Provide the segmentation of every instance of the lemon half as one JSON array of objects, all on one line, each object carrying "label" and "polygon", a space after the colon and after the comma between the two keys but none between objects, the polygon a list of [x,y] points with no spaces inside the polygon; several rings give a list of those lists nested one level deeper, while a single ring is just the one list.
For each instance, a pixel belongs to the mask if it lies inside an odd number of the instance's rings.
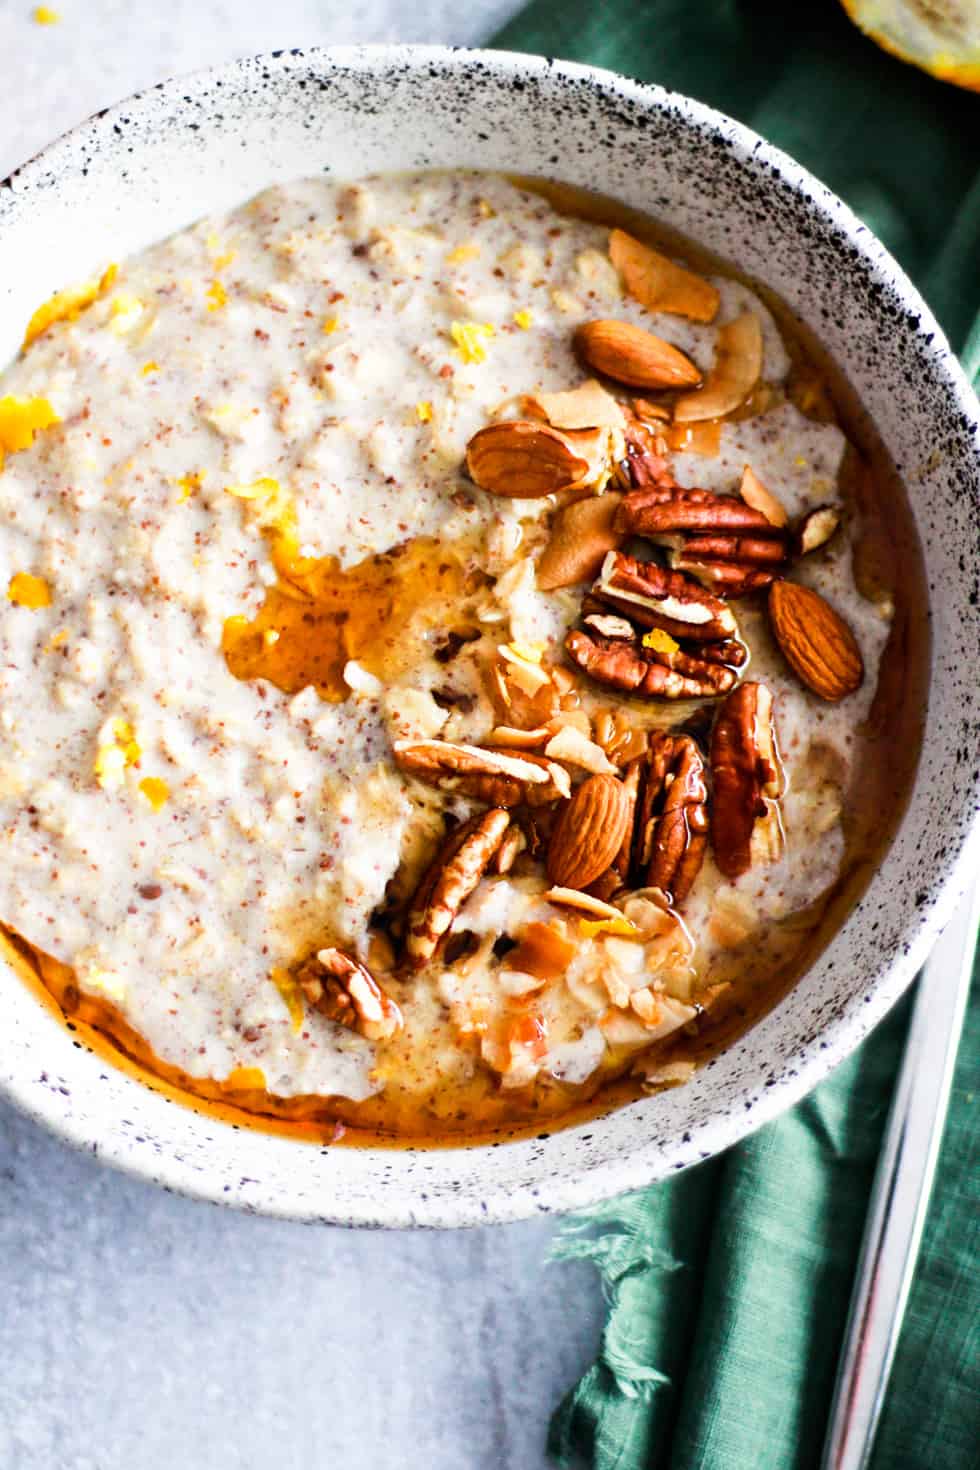
[{"label": "lemon half", "polygon": [[980,0],[842,0],[844,7],[853,21],[878,44],[898,57],[927,71],[937,78],[980,91]]}]

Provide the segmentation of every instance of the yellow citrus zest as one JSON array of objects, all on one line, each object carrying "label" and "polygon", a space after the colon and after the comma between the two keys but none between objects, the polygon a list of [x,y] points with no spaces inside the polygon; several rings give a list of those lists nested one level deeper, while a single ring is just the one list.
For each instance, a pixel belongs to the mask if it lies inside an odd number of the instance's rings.
[{"label": "yellow citrus zest", "polygon": [[138,789],[155,813],[160,811],[169,799],[170,791],[168,784],[164,779],[155,777],[147,777],[140,781]]},{"label": "yellow citrus zest", "polygon": [[655,651],[670,654],[677,652],[680,645],[667,633],[663,629],[655,628],[645,634],[642,639],[642,645]]},{"label": "yellow citrus zest", "polygon": [[480,245],[470,242],[461,245],[449,252],[446,258],[450,264],[464,263],[477,257],[480,253]]},{"label": "yellow citrus zest", "polygon": [[604,919],[593,921],[579,919],[579,930],[582,938],[593,938],[601,934],[607,934],[624,937],[633,938],[637,937],[638,933],[636,926],[627,919],[623,917],[614,919]]},{"label": "yellow citrus zest", "polygon": [[325,319],[323,323],[322,330],[325,335],[331,335],[336,332],[340,322],[336,316],[330,316]]},{"label": "yellow citrus zest", "polygon": [[11,395],[0,398],[0,471],[3,467],[5,454],[17,452],[29,448],[33,442],[35,433],[59,423],[60,418],[46,398],[29,398]]},{"label": "yellow citrus zest", "polygon": [[13,575],[10,580],[7,591],[8,600],[16,605],[31,609],[40,609],[51,605],[52,595],[48,584],[43,578],[27,573],[21,572]]},{"label": "yellow citrus zest", "polygon": [[271,972],[271,978],[287,1009],[293,1032],[300,1033],[304,1022],[305,1013],[301,989],[295,977],[287,970],[276,966]]},{"label": "yellow citrus zest", "polygon": [[32,14],[32,18],[37,25],[44,26],[51,26],[59,23],[62,17],[59,12],[47,6],[39,5],[34,10]]},{"label": "yellow citrus zest", "polygon": [[528,330],[533,324],[533,317],[531,312],[525,308],[514,312],[513,319],[515,324],[523,330]]},{"label": "yellow citrus zest", "polygon": [[486,360],[486,340],[494,335],[495,330],[492,324],[486,323],[465,322],[453,321],[450,326],[450,334],[460,356],[464,363],[480,364]]},{"label": "yellow citrus zest", "polygon": [[419,421],[424,424],[431,422],[433,415],[433,409],[430,401],[421,401],[416,404],[416,414]]},{"label": "yellow citrus zest", "polygon": [[142,752],[130,723],[124,719],[117,717],[111,723],[110,739],[98,746],[94,767],[95,775],[99,785],[104,789],[118,787],[122,783],[125,770],[139,762]]},{"label": "yellow citrus zest", "polygon": [[186,502],[194,492],[201,488],[206,477],[206,471],[197,471],[178,478],[176,482],[180,493],[177,498],[177,504]]},{"label": "yellow citrus zest", "polygon": [[219,280],[215,279],[211,283],[206,293],[208,305],[206,309],[210,312],[219,310],[227,304],[227,293],[223,285]]},{"label": "yellow citrus zest", "polygon": [[22,351],[58,321],[73,321],[91,304],[110,289],[118,273],[118,265],[110,264],[100,277],[77,286],[69,287],[55,294],[34,312],[27,325],[22,346]]}]

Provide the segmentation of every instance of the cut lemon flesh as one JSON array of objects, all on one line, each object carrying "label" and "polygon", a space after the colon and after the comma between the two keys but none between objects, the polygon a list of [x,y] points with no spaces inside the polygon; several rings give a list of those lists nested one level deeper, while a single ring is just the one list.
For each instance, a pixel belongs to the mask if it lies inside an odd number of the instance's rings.
[{"label": "cut lemon flesh", "polygon": [[881,46],[903,60],[918,66],[936,77],[970,89],[980,90],[980,0],[841,0],[852,21]]}]

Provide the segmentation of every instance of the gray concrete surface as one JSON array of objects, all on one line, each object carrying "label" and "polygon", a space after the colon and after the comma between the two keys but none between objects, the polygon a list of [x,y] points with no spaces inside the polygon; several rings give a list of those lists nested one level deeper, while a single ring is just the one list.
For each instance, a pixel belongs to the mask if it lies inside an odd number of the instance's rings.
[{"label": "gray concrete surface", "polygon": [[[546,1465],[543,1444],[549,1409],[594,1354],[602,1309],[594,1281],[586,1268],[543,1264],[555,1227],[545,1222],[457,1234],[359,1234],[248,1218],[165,1194],[76,1155],[0,1102],[0,1470],[535,1470]],[[293,0],[234,5],[228,0],[53,0],[64,19],[51,29],[35,26],[27,0],[0,0],[0,177],[81,116],[161,77],[240,54],[289,45],[376,40],[480,41],[517,7],[512,0],[352,0],[344,6]]]}]

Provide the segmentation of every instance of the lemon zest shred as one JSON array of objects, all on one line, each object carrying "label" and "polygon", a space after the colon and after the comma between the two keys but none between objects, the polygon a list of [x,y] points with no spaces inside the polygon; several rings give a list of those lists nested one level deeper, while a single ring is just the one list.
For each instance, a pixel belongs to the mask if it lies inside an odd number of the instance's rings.
[{"label": "lemon zest shred", "polygon": [[592,921],[584,919],[579,919],[579,933],[584,938],[593,938],[601,934],[607,934],[631,938],[635,938],[639,935],[636,926],[624,916],[616,919],[603,919]]},{"label": "lemon zest shred", "polygon": [[160,811],[169,799],[170,791],[169,785],[163,778],[153,777],[146,777],[140,781],[138,789],[155,813]]},{"label": "lemon zest shred", "polygon": [[295,977],[286,969],[279,967],[273,967],[270,977],[278,992],[289,1014],[292,1032],[297,1033],[301,1031],[305,1018],[305,1011],[301,989]]},{"label": "lemon zest shred", "polygon": [[28,398],[15,395],[6,395],[0,399],[0,471],[3,467],[5,454],[17,452],[28,448],[32,445],[36,432],[61,423],[60,418],[46,397]]},{"label": "lemon zest shred", "polygon": [[433,407],[430,401],[424,400],[417,403],[415,407],[415,411],[419,422],[424,424],[431,422],[433,415]]},{"label": "lemon zest shred", "polygon": [[58,24],[62,18],[61,13],[53,8],[44,5],[40,5],[35,7],[32,13],[32,18],[37,25],[42,26],[50,26]]},{"label": "lemon zest shred", "polygon": [[15,605],[35,610],[50,606],[52,601],[51,589],[44,578],[25,572],[18,572],[11,577],[7,591],[7,599]]},{"label": "lemon zest shred", "polygon": [[492,324],[484,323],[453,321],[450,325],[450,335],[463,362],[469,364],[479,364],[486,360],[486,340],[495,334],[495,329]]},{"label": "lemon zest shred", "polygon": [[201,488],[206,477],[206,471],[200,470],[178,478],[175,482],[180,492],[177,498],[177,504],[185,503],[195,491]]},{"label": "lemon zest shred", "polygon": [[529,330],[533,324],[533,317],[531,311],[526,309],[517,310],[513,315],[513,320],[517,326],[523,330]]},{"label": "lemon zest shred", "polygon": [[339,323],[337,316],[330,316],[323,321],[322,331],[324,335],[332,335],[338,329]]},{"label": "lemon zest shred", "polygon": [[455,264],[464,263],[477,257],[480,253],[480,246],[474,242],[469,242],[460,245],[449,252],[446,257],[447,262]]},{"label": "lemon zest shred", "polygon": [[138,764],[142,753],[141,748],[135,739],[135,733],[131,724],[121,717],[115,717],[111,723],[111,740],[98,745],[94,767],[94,772],[99,785],[104,789],[118,787],[122,782],[126,768]]},{"label": "lemon zest shred", "polygon": [[108,266],[101,276],[79,285],[68,287],[54,294],[36,310],[28,321],[22,345],[22,351],[58,321],[73,321],[99,297],[106,294],[114,282],[118,273],[118,266],[113,263]]},{"label": "lemon zest shred", "polygon": [[227,293],[223,285],[218,279],[214,279],[209,286],[206,293],[206,297],[208,304],[206,309],[210,312],[217,311],[225,306],[228,300]]},{"label": "lemon zest shred", "polygon": [[141,374],[144,376],[161,371],[160,370],[159,365],[154,359],[146,362],[141,369]]},{"label": "lemon zest shred", "polygon": [[642,645],[655,651],[670,654],[677,652],[679,648],[678,642],[662,629],[653,628],[642,637]]}]

